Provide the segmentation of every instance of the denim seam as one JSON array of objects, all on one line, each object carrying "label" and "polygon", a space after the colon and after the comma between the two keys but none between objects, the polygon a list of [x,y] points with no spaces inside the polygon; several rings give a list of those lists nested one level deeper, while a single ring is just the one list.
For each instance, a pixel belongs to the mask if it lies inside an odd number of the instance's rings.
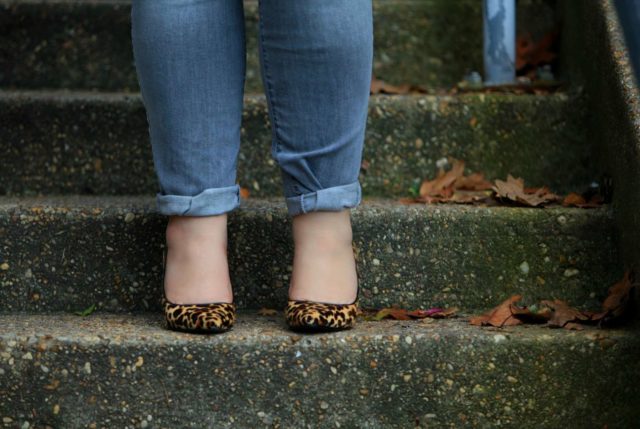
[{"label": "denim seam", "polygon": [[262,62],[261,66],[263,70],[265,79],[264,80],[267,101],[273,121],[272,128],[273,126],[275,153],[276,151],[276,160],[278,159],[280,138],[279,135],[279,130],[273,90],[267,64],[267,54],[264,46],[265,38],[264,40],[263,8],[263,0],[259,0],[259,26],[260,48],[262,55]]}]

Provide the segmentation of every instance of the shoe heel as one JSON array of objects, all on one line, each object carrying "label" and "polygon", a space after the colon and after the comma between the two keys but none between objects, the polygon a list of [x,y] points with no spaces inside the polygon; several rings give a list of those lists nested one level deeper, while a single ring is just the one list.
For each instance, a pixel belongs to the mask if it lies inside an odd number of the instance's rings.
[{"label": "shoe heel", "polygon": [[166,247],[163,251],[163,265],[162,286],[163,290],[162,301],[166,325],[164,326],[170,330],[185,332],[202,333],[220,333],[225,332],[231,329],[235,322],[237,314],[236,303],[229,303],[219,302],[199,304],[176,304],[169,301],[166,297],[166,293],[164,289],[164,284],[166,264]]},{"label": "shoe heel", "polygon": [[356,263],[357,288],[356,297],[352,303],[344,304],[337,304],[305,300],[293,300],[289,299],[285,308],[284,312],[287,325],[291,330],[306,332],[320,332],[337,331],[354,328],[359,308],[360,283],[358,271]]}]

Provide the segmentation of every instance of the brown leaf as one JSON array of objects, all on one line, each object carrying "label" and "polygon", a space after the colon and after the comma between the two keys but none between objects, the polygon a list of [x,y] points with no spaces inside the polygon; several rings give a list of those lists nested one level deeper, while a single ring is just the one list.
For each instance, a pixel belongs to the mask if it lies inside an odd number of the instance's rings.
[{"label": "brown leaf", "polygon": [[446,309],[440,308],[429,308],[431,309],[424,310],[420,309],[414,310],[407,312],[407,315],[412,317],[421,319],[429,317],[430,318],[444,318],[453,316],[457,312],[458,308],[450,308]]},{"label": "brown leaf", "polygon": [[392,318],[398,320],[411,320],[411,316],[407,315],[407,310],[399,308],[391,307],[393,308],[384,308],[380,310],[375,314],[374,319],[377,320],[381,320],[385,318]]},{"label": "brown leaf", "polygon": [[387,83],[372,76],[370,93],[373,94],[385,93],[386,94],[407,94],[410,92],[411,86],[407,84],[404,84],[399,86],[395,86]]},{"label": "brown leaf", "polygon": [[531,311],[528,307],[519,307],[513,303],[510,308],[513,315],[524,323],[533,324],[537,324],[546,323],[550,319],[552,315],[552,311],[546,307],[535,313]]},{"label": "brown leaf", "polygon": [[563,200],[562,205],[565,206],[573,206],[581,208],[593,208],[600,207],[604,202],[603,198],[599,195],[594,195],[587,201],[583,195],[573,192],[566,196]]},{"label": "brown leaf", "polygon": [[589,321],[590,317],[584,314],[579,310],[570,306],[564,301],[557,299],[553,301],[545,300],[541,301],[541,304],[551,309],[552,313],[551,317],[547,323],[551,327],[565,327],[569,322],[578,323]]},{"label": "brown leaf", "polygon": [[479,191],[492,190],[492,183],[486,180],[483,173],[473,173],[468,176],[462,176],[457,179],[455,183],[455,187],[459,190]]},{"label": "brown leaf", "polygon": [[464,174],[464,169],[465,165],[464,161],[456,160],[454,158],[452,168],[446,172],[441,168],[436,178],[430,181],[424,180],[419,191],[419,195],[424,198],[431,197],[450,197],[453,193],[453,189],[452,185]]},{"label": "brown leaf", "polygon": [[452,196],[447,199],[443,199],[443,202],[447,202],[462,203],[462,204],[469,203],[473,203],[485,201],[491,198],[491,193],[486,191],[473,191],[459,190],[455,190]]},{"label": "brown leaf", "polygon": [[559,200],[559,196],[551,193],[547,187],[537,188],[524,188],[524,180],[521,178],[515,178],[509,174],[507,180],[508,181],[496,180],[493,189],[497,197],[506,199],[524,205],[534,207]]},{"label": "brown leaf", "polygon": [[566,329],[571,330],[583,330],[584,328],[584,326],[578,323],[573,322],[569,322],[564,325],[565,330]]},{"label": "brown leaf", "polygon": [[240,195],[241,197],[246,199],[249,198],[250,194],[250,192],[248,188],[240,187]]},{"label": "brown leaf", "polygon": [[[633,306],[633,299],[635,292],[634,274],[632,270],[627,270],[622,279],[610,287],[608,291],[608,295],[603,302],[602,307],[603,312],[599,314],[602,323],[609,323],[626,316]],[[594,320],[600,320],[595,317]]]},{"label": "brown leaf", "polygon": [[536,43],[533,39],[530,33],[526,33],[516,38],[516,68],[519,72],[528,66],[535,67],[544,64],[549,64],[557,57],[557,53],[551,50],[559,34],[557,30],[553,30],[543,36],[543,38]]},{"label": "brown leaf", "polygon": [[573,206],[579,205],[586,204],[586,201],[582,195],[572,192],[565,197],[563,201],[563,205],[566,206],[575,205]]},{"label": "brown leaf", "polygon": [[277,315],[277,310],[273,309],[265,308],[264,307],[257,311],[258,316],[259,315],[266,316],[273,316]]},{"label": "brown leaf", "polygon": [[481,326],[489,325],[497,327],[518,325],[524,322],[513,316],[511,308],[513,304],[521,300],[522,296],[519,295],[512,296],[490,311],[482,315],[473,317],[470,320],[470,324],[475,325],[483,325]]},{"label": "brown leaf", "polygon": [[458,311],[458,307],[451,307],[453,308],[442,309],[442,311],[431,314],[429,317],[435,319],[446,318],[450,317],[455,316]]},{"label": "brown leaf", "polygon": [[384,308],[376,313],[373,318],[376,320],[381,320],[385,318],[390,318],[398,320],[406,320],[430,318],[447,318],[455,315],[458,310],[457,308],[449,308],[445,309],[441,308],[419,309],[409,311],[405,309],[394,307]]}]

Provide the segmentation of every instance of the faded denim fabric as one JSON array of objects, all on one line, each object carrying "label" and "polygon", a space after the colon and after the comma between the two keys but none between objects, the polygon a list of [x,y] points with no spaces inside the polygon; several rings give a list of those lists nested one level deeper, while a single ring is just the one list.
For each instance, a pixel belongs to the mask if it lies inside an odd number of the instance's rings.
[{"label": "faded denim fabric", "polygon": [[[153,158],[160,189],[156,196],[160,214],[203,216],[229,212],[240,205],[239,186],[236,182],[246,65],[243,0],[134,0],[131,8],[132,38],[136,70],[147,115]],[[262,0],[259,4],[259,54],[272,131],[271,156],[280,167],[288,213],[292,216],[313,211],[337,211],[357,206],[361,201],[361,188],[358,178],[361,162],[367,116],[373,57],[373,25],[371,0]]]}]

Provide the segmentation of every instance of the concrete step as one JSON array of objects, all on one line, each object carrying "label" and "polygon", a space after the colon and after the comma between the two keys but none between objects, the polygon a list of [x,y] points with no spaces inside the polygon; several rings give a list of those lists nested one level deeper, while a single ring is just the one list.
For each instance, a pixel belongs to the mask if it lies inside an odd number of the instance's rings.
[{"label": "concrete step", "polygon": [[[80,0],[68,1],[0,0],[0,44],[3,48],[3,54],[0,58],[0,86],[28,88],[97,88],[111,90],[138,90],[130,36],[130,0]],[[482,19],[481,4],[475,0],[374,0],[375,74],[391,82],[446,86],[456,83],[470,70],[482,70]],[[257,49],[258,25],[257,2],[247,1],[245,5],[247,49],[247,91],[261,91],[261,86]],[[554,2],[528,1],[519,5],[518,29],[536,34],[548,29],[554,20]]]},{"label": "concrete step", "polygon": [[[463,310],[478,310],[491,308],[512,294],[523,293],[531,303],[543,299],[565,299],[578,306],[597,309],[610,285],[621,277],[622,271],[615,245],[612,212],[608,207],[597,209],[556,208],[538,209],[499,207],[470,207],[458,205],[404,205],[390,200],[366,199],[351,212],[361,288],[361,304],[366,307],[383,307],[397,304],[406,307],[456,306]],[[162,252],[167,218],[157,213],[153,196],[94,197],[84,196],[0,198],[0,312],[31,311],[41,312],[82,310],[94,304],[100,309],[117,312],[124,311],[158,310],[161,296]],[[241,308],[279,308],[285,304],[292,260],[291,224],[282,199],[249,199],[229,214],[229,259],[235,298]]]},{"label": "concrete step", "polygon": [[592,428],[633,428],[640,419],[640,398],[637,381],[640,377],[640,337],[637,329],[568,331],[529,326],[491,330],[470,326],[463,320],[423,322],[407,321],[359,322],[353,330],[327,334],[303,335],[288,331],[280,313],[272,317],[240,312],[236,326],[224,334],[204,336],[166,331],[160,315],[116,315],[94,314],[86,318],[67,315],[0,315],[0,412],[6,427],[119,427],[126,428],[211,427],[276,427],[441,428],[445,427]]},{"label": "concrete step", "polygon": [[[581,98],[562,94],[547,95],[467,94],[451,96],[420,95],[404,96],[372,96],[363,160],[369,165],[360,176],[364,195],[396,197],[408,195],[408,188],[437,172],[436,162],[447,155],[467,160],[468,171],[482,171],[490,178],[506,178],[508,173],[523,177],[528,185],[547,185],[559,192],[581,190],[594,179],[595,163],[583,126],[586,116]],[[155,194],[157,185],[151,153],[145,109],[139,94],[53,91],[0,91],[0,148],[2,154],[0,174],[0,194],[23,195],[60,193],[89,194]],[[281,178],[276,164],[270,156],[271,136],[265,96],[246,96],[243,135],[239,159],[238,182],[256,197],[281,196]]]}]

